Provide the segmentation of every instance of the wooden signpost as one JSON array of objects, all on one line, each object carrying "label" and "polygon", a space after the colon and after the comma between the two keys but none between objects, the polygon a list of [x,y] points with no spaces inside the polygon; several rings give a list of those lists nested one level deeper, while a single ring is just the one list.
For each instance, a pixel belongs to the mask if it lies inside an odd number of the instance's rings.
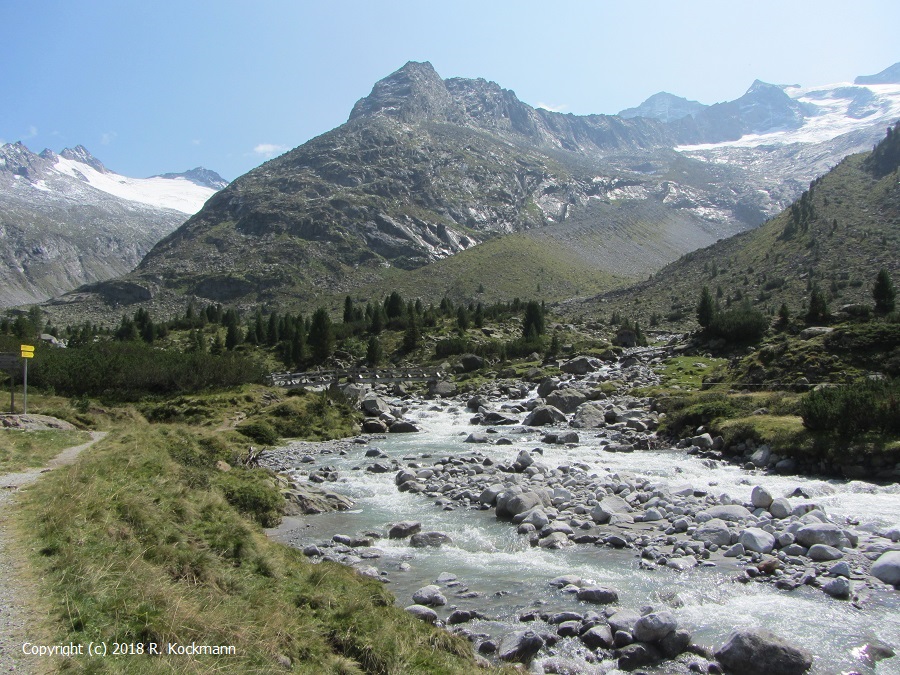
[{"label": "wooden signpost", "polygon": [[0,370],[8,371],[10,376],[10,412],[15,415],[14,386],[14,373],[22,363],[23,373],[24,388],[23,395],[23,413],[27,415],[27,385],[28,363],[30,359],[34,357],[34,345],[20,345],[20,353],[0,353]]},{"label": "wooden signpost", "polygon": [[27,414],[27,397],[28,375],[28,361],[34,357],[34,345],[20,345],[21,353],[21,357],[24,361],[23,370],[23,414]]}]

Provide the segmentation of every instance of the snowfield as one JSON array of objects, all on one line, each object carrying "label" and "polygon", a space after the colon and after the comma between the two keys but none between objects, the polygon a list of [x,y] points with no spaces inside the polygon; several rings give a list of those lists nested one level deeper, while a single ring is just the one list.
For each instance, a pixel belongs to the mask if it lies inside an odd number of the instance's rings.
[{"label": "snowfield", "polygon": [[101,191],[123,199],[162,208],[175,210],[188,215],[194,215],[217,190],[199,185],[183,178],[174,179],[157,177],[143,179],[126,177],[112,172],[102,173],[84,163],[60,157],[56,161],[55,169],[61,173],[76,178]]},{"label": "snowfield", "polygon": [[[785,87],[785,92],[791,97],[814,111],[799,129],[789,130],[774,130],[770,133],[746,135],[737,140],[718,143],[677,146],[676,150],[686,152],[713,150],[729,147],[738,148],[753,148],[762,146],[823,143],[848,133],[869,129],[880,120],[885,127],[900,118],[900,85],[858,85],[850,83],[840,83],[825,86],[808,88],[796,87]],[[868,99],[861,106],[857,101],[855,95]],[[867,96],[861,90],[867,90],[872,97]],[[854,102],[860,107],[853,111]]]}]

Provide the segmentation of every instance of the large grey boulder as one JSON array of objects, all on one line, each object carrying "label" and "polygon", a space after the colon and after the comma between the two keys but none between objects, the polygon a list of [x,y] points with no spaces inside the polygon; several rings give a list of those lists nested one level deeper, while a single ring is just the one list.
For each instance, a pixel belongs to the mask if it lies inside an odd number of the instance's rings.
[{"label": "large grey boulder", "polygon": [[618,601],[618,592],[614,589],[602,586],[589,586],[578,589],[576,595],[579,600],[586,602],[601,604],[610,604]]},{"label": "large grey boulder", "polygon": [[744,507],[740,505],[717,505],[699,512],[696,517],[697,522],[705,522],[717,518],[724,521],[735,522],[739,522],[750,518],[752,514]]},{"label": "large grey boulder", "polygon": [[533,631],[519,631],[505,635],[502,639],[498,647],[497,654],[500,660],[505,661],[526,663],[530,661],[544,645],[544,641],[538,634]]},{"label": "large grey boulder", "polygon": [[567,389],[559,389],[549,394],[546,398],[547,404],[553,406],[566,413],[574,413],[579,406],[587,401],[587,397],[585,393],[575,389],[565,388]]},{"label": "large grey boulder", "polygon": [[634,610],[626,609],[622,609],[611,615],[608,619],[609,626],[614,633],[620,631],[632,633],[637,622],[642,616]]},{"label": "large grey boulder", "polygon": [[496,516],[500,518],[506,517],[511,518],[521,513],[524,513],[540,506],[550,506],[550,500],[545,494],[534,491],[518,493],[505,492],[497,497]]},{"label": "large grey boulder", "polygon": [[741,532],[738,542],[743,545],[746,550],[767,554],[773,550],[775,543],[775,537],[771,534],[759,528],[747,528]]},{"label": "large grey boulder", "polygon": [[804,526],[795,533],[796,542],[806,547],[810,547],[816,544],[823,544],[837,548],[841,548],[849,543],[842,529],[836,525],[829,523],[815,523]]},{"label": "large grey boulder", "polygon": [[541,381],[537,389],[537,395],[541,398],[545,398],[552,392],[559,388],[560,380],[554,377],[548,377]]},{"label": "large grey boulder", "polygon": [[889,551],[882,554],[875,562],[872,566],[870,571],[872,575],[885,583],[900,587],[900,551]]},{"label": "large grey boulder", "polygon": [[410,541],[410,546],[417,548],[433,547],[438,548],[444,544],[448,544],[452,543],[452,539],[447,535],[442,532],[420,532],[412,535]]},{"label": "large grey boulder", "polygon": [[434,624],[438,617],[437,613],[430,608],[420,604],[413,604],[405,608],[405,611],[417,618],[429,624]]},{"label": "large grey boulder", "polygon": [[759,508],[768,509],[773,502],[773,497],[770,492],[761,486],[755,486],[752,491],[751,496],[751,502],[755,508]]},{"label": "large grey boulder", "polygon": [[539,405],[532,410],[522,423],[526,426],[542,426],[562,423],[567,421],[566,415],[556,407],[548,405]]},{"label": "large grey boulder", "polygon": [[362,410],[367,416],[376,417],[386,413],[390,415],[390,408],[386,402],[380,397],[375,394],[370,393],[362,400],[361,405]]},{"label": "large grey boulder", "polygon": [[421,523],[412,521],[403,521],[401,522],[393,523],[389,529],[388,535],[389,539],[401,539],[416,534],[421,531]]},{"label": "large grey boulder", "polygon": [[441,592],[440,588],[436,585],[427,585],[414,592],[412,596],[413,602],[417,604],[430,607],[446,605],[447,601],[445,596]]},{"label": "large grey boulder", "polygon": [[596,505],[591,512],[591,516],[594,521],[599,524],[604,524],[609,522],[614,515],[619,514],[626,514],[633,511],[632,507],[623,499],[617,496],[607,496],[602,499],[599,504]]},{"label": "large grey boulder", "polygon": [[727,546],[731,544],[731,533],[726,524],[723,520],[716,518],[704,523],[697,527],[693,534],[693,538],[698,541],[708,541],[721,547]]},{"label": "large grey boulder", "polygon": [[843,557],[843,553],[835,547],[822,544],[815,544],[809,548],[807,555],[812,561],[822,562],[838,560]]},{"label": "large grey boulder", "polygon": [[656,642],[661,640],[670,633],[677,629],[677,620],[671,612],[667,611],[655,612],[642,616],[635,624],[632,633],[635,640],[643,642]]},{"label": "large grey boulder", "polygon": [[784,519],[791,515],[792,511],[792,507],[789,501],[785,498],[781,497],[782,498],[777,498],[772,501],[768,508],[770,514],[777,519]]},{"label": "large grey boulder", "polygon": [[584,356],[579,356],[561,365],[560,368],[563,372],[570,374],[583,375],[598,370],[602,367],[602,363],[597,359]]},{"label": "large grey boulder", "polygon": [[463,372],[469,373],[481,369],[485,363],[483,358],[474,354],[465,354],[460,357],[460,362]]},{"label": "large grey boulder", "polygon": [[454,383],[445,381],[438,381],[428,383],[428,394],[430,398],[441,397],[447,397],[455,395],[457,392],[457,387]]},{"label": "large grey boulder", "polygon": [[344,511],[353,507],[353,501],[342,495],[317,488],[312,485],[304,483],[291,483],[289,487],[281,492],[284,498],[282,510],[285,515],[292,516],[303,514],[309,515],[335,511]]},{"label": "large grey boulder", "polygon": [[570,423],[573,428],[592,428],[601,427],[606,425],[605,412],[601,406],[593,402],[587,402],[580,405],[576,410]]},{"label": "large grey boulder", "polygon": [[716,658],[734,675],[800,675],[808,671],[812,664],[812,656],[805,650],[795,647],[766,629],[746,628],[733,631],[723,645],[715,653]]}]

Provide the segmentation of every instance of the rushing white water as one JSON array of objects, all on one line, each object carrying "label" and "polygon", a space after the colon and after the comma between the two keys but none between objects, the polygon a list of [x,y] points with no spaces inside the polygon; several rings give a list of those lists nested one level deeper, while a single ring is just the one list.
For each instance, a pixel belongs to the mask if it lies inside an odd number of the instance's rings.
[{"label": "rushing white water", "polygon": [[[673,449],[612,454],[599,449],[603,431],[582,432],[579,446],[540,445],[538,433],[517,427],[497,427],[498,433],[514,441],[512,445],[475,446],[461,442],[472,431],[485,431],[469,424],[469,412],[445,404],[440,410],[417,408],[407,414],[423,431],[417,434],[392,434],[344,455],[318,455],[316,465],[336,467],[341,479],[328,487],[356,500],[354,511],[310,517],[287,538],[297,546],[329,540],[334,533],[355,534],[371,530],[385,530],[388,523],[404,520],[422,521],[423,530],[446,532],[454,542],[439,549],[412,549],[406,540],[379,539],[374,545],[384,554],[367,562],[386,573],[400,606],[411,604],[411,593],[447,572],[457,575],[460,586],[442,589],[448,600],[448,608],[476,609],[492,619],[467,624],[468,629],[497,636],[522,626],[516,619],[525,610],[585,612],[598,609],[547,585],[552,578],[566,573],[618,589],[621,607],[637,609],[645,605],[672,605],[682,627],[690,629],[696,642],[717,648],[735,626],[757,626],[766,628],[815,654],[813,674],[858,672],[862,675],[900,673],[900,656],[872,665],[861,661],[853,651],[875,638],[900,649],[900,593],[873,592],[859,608],[807,586],[787,593],[770,584],[733,582],[738,566],[733,562],[681,572],[641,567],[634,551],[584,545],[555,550],[531,548],[509,523],[496,521],[492,511],[477,511],[436,504],[434,498],[397,491],[393,473],[373,474],[362,469],[373,461],[363,457],[365,450],[375,445],[393,459],[424,464],[444,456],[463,456],[477,450],[499,461],[511,461],[521,449],[541,447],[546,465],[582,462],[601,475],[608,472],[627,473],[678,486],[688,485],[748,502],[753,485],[763,485],[778,497],[799,488],[838,521],[848,518],[860,521],[860,528],[882,527],[900,522],[900,492],[897,485],[883,486],[857,481],[830,481],[793,476],[751,475],[739,467],[693,458]],[[576,639],[566,639],[553,648],[561,654],[574,653],[580,648]],[[477,592],[479,597],[459,599],[454,594],[462,588]],[[410,564],[408,572],[397,569],[401,561]]]}]

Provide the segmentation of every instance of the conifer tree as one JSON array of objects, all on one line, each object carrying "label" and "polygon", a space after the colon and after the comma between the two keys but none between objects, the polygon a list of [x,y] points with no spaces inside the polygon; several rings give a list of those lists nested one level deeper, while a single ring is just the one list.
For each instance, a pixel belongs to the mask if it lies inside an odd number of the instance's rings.
[{"label": "conifer tree", "polygon": [[335,345],[335,338],[332,321],[326,309],[321,307],[313,314],[308,337],[309,346],[312,356],[318,364],[327,360],[331,356],[334,351]]},{"label": "conifer tree", "polygon": [[707,286],[703,286],[700,299],[697,308],[697,321],[702,328],[708,328],[712,323],[715,313],[715,305],[713,299]]},{"label": "conifer tree", "polygon": [[880,314],[887,314],[893,312],[895,308],[895,290],[890,276],[885,268],[881,268],[877,274],[872,293],[875,304],[875,311]]}]

